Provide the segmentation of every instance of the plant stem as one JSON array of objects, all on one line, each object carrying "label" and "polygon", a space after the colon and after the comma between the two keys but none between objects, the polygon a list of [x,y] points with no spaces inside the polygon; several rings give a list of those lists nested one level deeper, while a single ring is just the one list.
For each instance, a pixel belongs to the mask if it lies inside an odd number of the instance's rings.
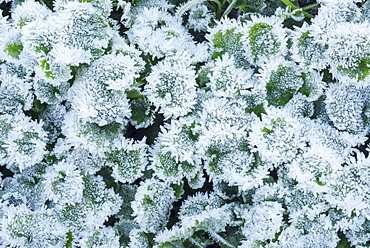
[{"label": "plant stem", "polygon": [[190,237],[189,240],[190,241],[194,244],[200,248],[204,247],[204,245],[199,243],[199,242],[194,239],[195,238]]},{"label": "plant stem", "polygon": [[226,240],[218,234],[215,232],[209,232],[212,238],[213,238],[221,243],[222,243],[228,247],[233,248],[235,248],[235,246],[231,244]]},{"label": "plant stem", "polygon": [[222,10],[227,1],[228,0],[222,0],[222,1],[218,7],[219,7],[217,15],[218,19],[221,19],[222,17]]},{"label": "plant stem", "polygon": [[213,0],[213,2],[214,2],[218,5],[219,9],[221,5],[222,6],[221,2],[218,0]]},{"label": "plant stem", "polygon": [[304,11],[310,10],[317,7],[320,7],[320,4],[314,3],[316,4],[311,4],[307,6],[303,7],[302,8],[303,12]]},{"label": "plant stem", "polygon": [[181,7],[181,8],[177,10],[177,16],[181,16],[188,10],[193,6],[201,3],[205,1],[206,0],[193,0],[188,2],[182,6]]},{"label": "plant stem", "polygon": [[222,16],[223,17],[227,16],[231,11],[235,4],[236,4],[237,0],[233,0],[225,11]]},{"label": "plant stem", "polygon": [[309,18],[313,18],[316,17],[306,12],[302,11],[305,17]]},{"label": "plant stem", "polygon": [[282,2],[288,6],[293,10],[299,9],[298,8],[298,7],[288,0],[281,0],[281,2]]},{"label": "plant stem", "polygon": [[217,19],[219,17],[222,10],[222,8],[223,4],[218,0],[212,0],[215,4],[216,2],[218,9],[217,7],[216,14]]},{"label": "plant stem", "polygon": [[[312,4],[308,6],[302,8],[302,12],[306,18],[314,18],[314,16],[304,11],[307,10],[320,6],[318,5],[320,4]],[[291,8],[291,10],[295,10],[299,9],[298,7],[291,2],[289,1],[291,0],[279,0],[282,2],[287,5],[287,6]]]}]

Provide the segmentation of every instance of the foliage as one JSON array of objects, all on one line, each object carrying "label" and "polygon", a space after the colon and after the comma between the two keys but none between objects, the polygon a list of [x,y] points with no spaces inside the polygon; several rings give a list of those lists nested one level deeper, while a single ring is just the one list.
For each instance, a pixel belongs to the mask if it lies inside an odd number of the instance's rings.
[{"label": "foliage", "polygon": [[368,247],[370,243],[370,161],[368,148],[370,120],[370,0],[320,0],[314,1],[282,0],[170,0],[42,0],[2,0],[0,5],[3,9],[0,21],[0,233],[0,246],[25,248],[168,247],[238,247],[242,248],[267,247]]}]

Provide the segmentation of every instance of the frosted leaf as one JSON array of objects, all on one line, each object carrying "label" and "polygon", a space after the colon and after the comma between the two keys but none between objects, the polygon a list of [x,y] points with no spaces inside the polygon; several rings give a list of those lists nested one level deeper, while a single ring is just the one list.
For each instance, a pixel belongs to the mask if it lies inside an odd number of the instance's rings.
[{"label": "frosted leaf", "polygon": [[106,159],[103,153],[99,154],[89,152],[89,150],[83,148],[83,146],[77,146],[73,147],[64,139],[58,139],[58,141],[55,145],[53,152],[56,157],[59,161],[64,161],[68,164],[73,164],[82,174],[87,175],[85,174],[93,175],[101,169],[106,164]]},{"label": "frosted leaf", "polygon": [[6,208],[5,216],[3,218],[1,228],[2,236],[0,241],[3,245],[12,247],[37,248],[50,247],[61,248],[65,247],[67,240],[66,238],[67,234],[67,228],[59,222],[57,216],[49,209],[42,208],[33,211],[22,205],[17,207],[11,206]]},{"label": "frosted leaf", "polygon": [[25,168],[22,172],[17,173],[11,177],[4,178],[1,182],[1,189],[0,193],[1,197],[1,201],[6,204],[16,206],[23,204],[32,209],[37,209],[41,207],[47,200],[46,195],[44,191],[43,180],[42,178],[45,170],[46,165],[42,163]]},{"label": "frosted leaf", "polygon": [[216,26],[209,28],[209,34],[206,34],[205,38],[209,41],[210,53],[213,59],[215,59],[221,56],[226,53],[234,57],[236,66],[239,67],[248,68],[250,63],[247,59],[246,54],[247,53],[245,45],[242,40],[245,36],[245,31],[241,23],[233,19],[228,19],[224,18],[219,23],[218,21]]},{"label": "frosted leaf", "polygon": [[333,175],[332,180],[327,184],[330,188],[329,194],[327,195],[327,199],[332,205],[337,207],[338,209],[342,209],[344,213],[350,216],[353,212],[357,215],[362,214],[366,216],[366,217],[370,216],[370,210],[369,206],[370,199],[370,195],[368,191],[369,185],[370,172],[368,166],[369,162],[369,158],[365,158],[363,154],[357,154],[357,162],[353,157],[349,163],[336,173]]},{"label": "frosted leaf", "polygon": [[211,19],[215,18],[212,12],[210,12],[205,4],[199,4],[192,6],[189,10],[188,21],[186,25],[187,29],[192,29],[195,31],[201,31],[206,32],[210,23]]},{"label": "frosted leaf", "polygon": [[362,5],[360,9],[361,13],[361,19],[360,21],[364,22],[368,20],[370,16],[370,4],[366,2],[364,3],[362,3]]},{"label": "frosted leaf", "polygon": [[[218,234],[218,233],[226,231],[226,226],[232,223],[233,219],[232,212],[232,205],[230,204],[222,205],[222,203],[218,197],[214,195],[210,195],[199,193],[194,196],[187,198],[184,202],[180,209],[179,218],[181,220],[180,225],[182,235],[179,237],[186,238],[192,235],[191,242],[198,239],[205,243],[206,239],[203,237],[199,238],[195,233],[196,231],[203,230],[208,233],[211,238],[219,243],[226,245],[228,247],[233,247],[228,241]],[[174,229],[177,229],[175,225]]]},{"label": "frosted leaf", "polygon": [[344,212],[340,209],[334,208],[332,208],[328,210],[328,216],[329,216],[333,226],[335,228],[338,230],[343,230],[344,234],[346,234],[346,231],[356,231],[361,229],[361,225],[366,221],[366,217],[363,215],[357,215],[349,216]]},{"label": "frosted leaf", "polygon": [[67,204],[73,204],[82,202],[84,186],[82,173],[77,169],[75,165],[66,162],[66,161],[62,161],[55,164],[51,167],[47,168],[46,172],[44,176],[45,180],[44,184],[45,190],[49,200],[62,205]]},{"label": "frosted leaf", "polygon": [[258,187],[259,184],[262,184],[262,179],[267,177],[268,169],[257,157],[257,155],[251,152],[246,137],[235,135],[224,141],[215,140],[210,142],[203,158],[204,160],[205,168],[212,181],[216,183],[223,181],[230,185],[239,186],[246,190],[252,187]]},{"label": "frosted leaf", "polygon": [[51,55],[44,58],[43,58],[39,61],[39,65],[34,69],[36,74],[36,79],[43,80],[54,86],[59,86],[64,83],[73,78],[71,67],[67,65],[63,64],[54,63],[54,59]]},{"label": "frosted leaf", "polygon": [[297,117],[311,117],[314,113],[314,103],[310,101],[309,102],[309,98],[299,92],[294,95],[291,100],[282,107],[287,110],[292,116]]},{"label": "frosted leaf", "polygon": [[109,150],[105,152],[106,160],[105,165],[113,168],[112,176],[118,181],[124,183],[128,182],[132,183],[143,175],[143,171],[145,170],[148,163],[146,151],[147,151],[147,146],[144,139],[140,142],[135,142],[132,140],[122,138],[121,140],[115,140],[115,143],[112,144]]},{"label": "frosted leaf", "polygon": [[308,101],[314,101],[318,100],[320,96],[322,96],[324,92],[323,92],[325,85],[323,81],[323,76],[315,70],[310,70],[312,71],[306,71],[302,73],[302,78],[304,82],[302,86],[299,90],[299,92],[305,96],[306,96]]},{"label": "frosted leaf", "polygon": [[16,6],[14,10],[12,11],[12,15],[13,25],[17,27],[17,28],[21,28],[31,22],[38,19],[43,19],[50,15],[52,13],[50,9],[49,9],[45,6],[33,0],[27,0]]},{"label": "frosted leaf", "polygon": [[252,71],[239,68],[235,66],[234,58],[225,53],[222,57],[217,58],[215,62],[205,66],[209,68],[210,73],[208,75],[209,79],[209,83],[207,85],[211,89],[215,96],[220,97],[229,97],[241,95],[244,95],[244,92],[248,91],[252,86],[248,81],[252,75]]},{"label": "frosted leaf", "polygon": [[[37,19],[29,23],[22,28],[21,33],[21,39],[23,50],[28,52],[33,58],[39,59],[43,56],[46,56],[48,52],[52,49],[53,42],[58,42],[59,37],[58,32],[60,32],[67,23],[68,19],[64,18],[58,18],[54,15],[50,15],[42,19]],[[50,24],[53,23],[53,25]]]},{"label": "frosted leaf", "polygon": [[192,178],[189,180],[188,181],[189,186],[193,189],[197,189],[202,188],[206,180],[206,179],[202,170],[199,170],[197,174]]},{"label": "frosted leaf", "polygon": [[122,91],[130,88],[135,86],[135,80],[140,76],[139,74],[144,67],[144,62],[139,56],[140,53],[132,47],[121,44],[116,44],[114,53],[102,56],[98,59],[91,63],[89,67],[82,68],[78,73],[78,78],[82,78],[85,80],[96,81],[100,83],[106,85],[107,89],[112,90]]},{"label": "frosted leaf", "polygon": [[[3,35],[7,33],[10,28],[10,26],[7,20],[7,17],[4,17],[3,14],[3,10],[0,10],[1,15],[0,20],[0,36],[1,34],[3,38]],[[0,47],[2,47],[2,42],[4,41],[0,41]]]},{"label": "frosted leaf", "polygon": [[156,236],[155,240],[157,243],[157,247],[188,247],[189,245],[194,246],[206,247],[216,242],[227,247],[235,247],[235,244],[230,243],[227,238],[218,234],[220,232],[224,232],[227,225],[232,221],[231,210],[232,206],[228,205],[221,206],[217,198],[213,195],[209,196],[205,194],[198,194],[185,200],[180,210],[182,216],[180,217],[181,221],[178,225],[173,226],[170,230],[165,230],[161,232]]},{"label": "frosted leaf", "polygon": [[154,247],[167,247],[165,246],[171,247],[175,247],[184,248],[187,246],[184,246],[183,241],[191,237],[193,233],[194,232],[190,229],[191,230],[185,230],[181,227],[176,225],[170,229],[166,229],[163,231],[157,234],[155,238],[156,246]]},{"label": "frosted leaf", "polygon": [[295,30],[292,34],[291,41],[292,39],[293,45],[291,50],[292,52],[292,56],[293,60],[299,63],[306,68],[310,68],[321,69],[325,67],[327,62],[327,57],[325,56],[325,52],[327,48],[327,45],[323,44],[319,37],[315,37],[315,33],[313,31],[314,27],[308,26],[305,22],[302,27]]},{"label": "frosted leaf", "polygon": [[297,247],[318,248],[316,247],[325,248],[329,248],[336,247],[339,240],[339,238],[337,234],[337,230],[331,227],[332,224],[329,217],[323,214],[318,214],[314,219],[308,218],[302,215],[300,218],[290,224],[290,226],[285,229],[281,233],[278,238],[279,247],[289,248]]},{"label": "frosted leaf", "polygon": [[133,51],[117,50],[117,54],[105,55],[96,60],[88,67],[82,68],[79,72],[77,77],[73,85],[69,91],[69,99],[72,105],[82,119],[96,123],[101,126],[116,122],[124,124],[128,122],[127,118],[131,116],[131,112],[126,93],[125,91],[133,87],[135,78],[139,78],[139,73],[143,67],[143,62]]},{"label": "frosted leaf", "polygon": [[22,36],[21,39],[24,50],[38,60],[39,64],[35,66],[36,75],[41,79],[49,79],[52,84],[57,85],[71,78],[71,66],[82,64],[90,61],[90,58],[100,56],[108,45],[108,42],[112,36],[113,31],[102,14],[89,3],[68,2],[63,8],[52,13],[43,19],[37,19],[24,26],[21,31]]},{"label": "frosted leaf", "polygon": [[318,120],[316,121],[305,118],[301,119],[302,125],[302,131],[305,135],[306,139],[309,140],[309,145],[312,146],[316,146],[316,145],[330,148],[330,150],[335,152],[340,158],[344,158],[348,157],[351,153],[355,151],[355,146],[363,144],[367,138],[362,135],[356,135],[345,132],[341,132],[336,129],[327,123]]},{"label": "frosted leaf", "polygon": [[276,243],[264,243],[259,241],[247,240],[242,240],[241,243],[242,244],[237,247],[240,248],[280,248],[280,246]]},{"label": "frosted leaf", "polygon": [[141,9],[141,13],[134,18],[136,18],[131,28],[126,32],[131,43],[138,45],[139,49],[145,53],[157,58],[161,58],[165,56],[172,56],[187,51],[195,61],[201,61],[205,58],[204,54],[199,54],[200,51],[207,53],[205,49],[201,49],[201,46],[194,44],[192,38],[185,28],[185,27],[181,25],[181,21],[180,17],[170,15],[164,10],[154,7],[147,6]]},{"label": "frosted leaf", "polygon": [[25,51],[21,40],[22,34],[21,30],[12,28],[8,25],[10,27],[2,31],[2,39],[0,42],[0,53],[5,61],[13,63],[17,65],[21,65],[26,68],[29,66],[31,67],[35,65],[37,62],[34,57],[28,56],[27,51]]},{"label": "frosted leaf", "polygon": [[173,12],[175,5],[170,2],[171,1],[165,0],[139,0],[130,4],[130,10],[128,14],[127,13],[128,17],[125,18],[125,25],[131,25],[136,22],[136,18],[140,16],[146,8],[147,9],[157,9],[166,12],[168,11]]},{"label": "frosted leaf", "polygon": [[171,152],[167,151],[167,152],[160,150],[161,148],[160,146],[157,152],[155,149],[153,153],[153,159],[154,161],[152,165],[156,175],[160,178],[169,182],[179,182],[186,176],[191,179],[196,176],[200,169],[200,164],[195,165],[186,161],[177,161],[176,158],[172,156]]},{"label": "frosted leaf", "polygon": [[62,134],[66,136],[65,142],[70,146],[76,146],[80,148],[85,149],[95,155],[102,155],[107,148],[115,139],[119,138],[120,135],[124,135],[122,128],[122,124],[113,122],[113,123],[103,126],[99,126],[98,124],[86,122],[80,119],[74,111],[69,111],[71,112],[66,113],[64,121],[62,128]]},{"label": "frosted leaf", "polygon": [[[269,2],[266,3],[264,0],[240,0],[242,1],[237,1],[235,7],[243,13],[246,13],[246,15],[253,13],[263,13],[266,7],[267,7],[267,3],[271,3]],[[273,2],[272,0],[271,2]]]},{"label": "frosted leaf", "polygon": [[18,68],[13,65],[14,64],[6,63],[1,65],[0,66],[0,112],[3,113],[14,114],[19,111],[23,110],[27,111],[32,108],[33,100],[32,92],[31,91],[32,87],[32,83],[28,80],[26,78],[22,69],[23,68]]},{"label": "frosted leaf", "polygon": [[272,201],[279,202],[281,203],[282,198],[287,195],[291,193],[291,192],[284,184],[281,180],[278,180],[274,183],[266,183],[255,189],[248,191],[241,191],[240,193],[244,201],[251,204],[257,204],[262,203],[266,201]]},{"label": "frosted leaf", "polygon": [[[118,193],[123,200],[120,211],[115,215],[121,220],[119,220],[117,230],[128,238],[129,234],[129,232],[135,228],[139,228],[137,224],[134,220],[133,211],[131,207],[131,202],[135,200],[135,195],[137,191],[138,187],[137,185],[133,184],[122,184],[121,186],[120,184],[120,189]],[[126,229],[122,229],[125,228],[126,226]]]},{"label": "frosted leaf", "polygon": [[320,0],[321,4],[319,15],[316,16],[313,21],[314,24],[319,25],[319,27],[324,28],[334,26],[338,23],[351,22],[356,22],[360,20],[361,14],[361,9],[357,6],[355,2],[360,2],[356,0],[355,1],[349,0],[339,0],[335,1],[329,0]]},{"label": "frosted leaf", "polygon": [[199,193],[199,191],[196,195],[188,197],[183,203],[181,206],[179,214],[179,219],[181,220],[191,216],[200,215],[204,212],[221,207],[222,205],[222,200],[214,194],[208,195],[204,193]]},{"label": "frosted leaf", "polygon": [[[114,54],[118,55],[121,54],[125,56],[125,60],[132,60],[136,61],[135,66],[137,66],[137,69],[143,69],[140,67],[144,66],[144,62],[141,57],[142,53],[141,51],[137,49],[134,45],[129,45],[129,41],[124,37],[119,34],[119,32],[114,32],[112,38],[111,43],[113,44],[110,44],[112,47],[108,54]],[[130,61],[125,61],[127,63],[133,63]],[[114,63],[114,61],[109,61],[110,63]],[[123,61],[119,61],[120,63]]]},{"label": "frosted leaf", "polygon": [[167,58],[154,65],[150,74],[146,79],[147,83],[145,86],[144,94],[148,97],[149,101],[158,108],[160,108],[160,112],[164,114],[165,118],[173,117],[174,118],[188,114],[193,108],[194,103],[195,105],[196,89],[195,70],[188,62],[187,60],[172,60]]},{"label": "frosted leaf", "polygon": [[255,113],[255,116],[259,116],[263,113],[265,113],[264,107],[267,105],[266,98],[266,92],[267,94],[265,87],[259,84],[259,80],[257,78],[254,74],[249,82],[253,85],[253,89],[252,90],[243,92],[243,95],[239,98],[241,99],[246,103],[246,107],[245,111],[252,114],[252,117]]},{"label": "frosted leaf", "polygon": [[235,197],[239,197],[241,196],[240,192],[241,192],[237,186],[234,186],[230,185],[226,182],[220,181],[222,182],[213,182],[213,186],[214,194],[221,198],[222,199],[228,201],[226,200],[231,200],[235,198]]},{"label": "frosted leaf", "polygon": [[137,129],[146,128],[150,126],[154,123],[155,118],[155,114],[154,110],[151,109],[151,105],[147,97],[139,92],[139,96],[138,96],[129,100],[131,101],[129,102],[131,111],[130,123]]},{"label": "frosted leaf", "polygon": [[[80,64],[85,64],[83,63],[89,64],[92,57],[91,53],[88,51],[86,51],[81,48],[69,47],[62,43],[57,43],[59,44],[54,44],[48,55],[48,59],[50,60],[50,65],[52,69],[54,67],[52,66],[57,66],[59,65],[60,67],[67,66],[77,66]],[[56,76],[54,72],[51,73],[55,76]]]},{"label": "frosted leaf", "polygon": [[74,230],[95,229],[103,226],[105,221],[107,221],[109,216],[116,214],[119,210],[123,201],[120,196],[114,192],[113,188],[106,188],[106,185],[101,176],[85,175],[83,178],[83,183],[84,187],[82,195],[82,201],[74,204],[59,206],[60,210],[58,215],[62,223]]},{"label": "frosted leaf", "polygon": [[142,231],[139,229],[133,229],[130,233],[130,242],[127,247],[132,248],[146,248],[150,246],[149,242],[149,238],[147,237],[146,233]]},{"label": "frosted leaf", "polygon": [[272,201],[267,201],[248,207],[244,207],[239,210],[240,212],[238,217],[242,219],[243,222],[242,227],[242,232],[245,237],[248,241],[259,241],[263,242],[269,240],[273,240],[276,234],[280,232],[280,229],[284,226],[283,221],[283,215],[284,211],[285,211],[280,203]]},{"label": "frosted leaf", "polygon": [[[98,10],[105,16],[108,16],[112,10],[112,1],[110,0],[89,0],[87,1],[81,0],[78,1],[82,3],[84,2],[88,2],[89,3]],[[54,0],[53,4],[55,10],[63,10],[68,3],[72,2],[76,2],[73,0]]]},{"label": "frosted leaf", "polygon": [[246,109],[248,106],[245,100],[242,98],[229,99],[225,98],[209,97],[211,98],[206,99],[201,102],[201,106],[202,108],[199,113],[200,122],[208,136],[201,137],[201,139],[204,139],[206,144],[208,139],[216,137],[221,139],[230,135],[231,136],[235,133],[243,133],[246,131],[250,130],[250,123],[257,117],[253,114],[247,113]]},{"label": "frosted leaf", "polygon": [[62,105],[48,105],[40,112],[39,117],[39,119],[43,120],[44,125],[43,126],[44,130],[47,131],[48,143],[54,143],[59,137],[61,133],[61,128],[63,124],[64,118],[65,113],[66,115],[66,107]]},{"label": "frosted leaf", "polygon": [[361,221],[357,221],[358,225],[359,224],[357,228],[353,228],[348,230],[346,230],[345,235],[348,240],[352,246],[361,247],[366,247],[370,238],[370,234],[368,231],[370,228],[370,222],[368,219],[364,219],[361,224]]},{"label": "frosted leaf", "polygon": [[272,60],[270,61],[262,67],[261,76],[261,81],[267,90],[267,94],[266,98],[269,104],[275,106],[281,106],[287,103],[299,89],[303,86],[304,82],[300,71],[296,69],[296,65],[292,62],[287,61],[278,59],[279,60]]},{"label": "frosted leaf", "polygon": [[288,175],[299,183],[299,184],[295,186],[299,189],[311,191],[315,193],[327,192],[328,188],[325,185],[330,181],[332,176],[342,169],[343,159],[337,156],[336,152],[327,147],[323,147],[319,145],[314,145],[312,144],[307,150],[301,154],[288,165],[287,164],[288,171],[289,169]]},{"label": "frosted leaf", "polygon": [[[64,5],[62,9],[57,11],[57,17],[64,20],[68,20],[61,33],[60,37],[65,43],[77,48],[81,48],[85,50],[89,50],[94,57],[102,53],[101,49],[103,49],[107,47],[113,31],[109,26],[107,19],[101,11],[93,6],[94,2],[96,5],[97,1],[89,2],[69,2]],[[98,1],[104,3],[106,1]]]},{"label": "frosted leaf", "polygon": [[368,130],[368,124],[364,116],[363,111],[365,107],[367,93],[370,89],[358,89],[352,86],[347,86],[336,83],[337,84],[330,84],[328,89],[326,93],[326,103],[325,107],[330,119],[334,124],[335,127],[339,130],[357,134]]},{"label": "frosted leaf", "polygon": [[[328,203],[325,198],[327,190],[323,190],[320,192],[315,192],[315,189],[311,190],[308,186],[303,186],[301,190],[299,187],[299,184],[297,188],[291,187],[296,185],[297,181],[292,180],[289,184],[287,179],[287,170],[283,170],[279,169],[278,173],[278,177],[281,184],[277,185],[283,189],[277,188],[276,192],[278,197],[277,197],[279,201],[283,201],[290,220],[289,222],[293,222],[298,220],[304,216],[309,219],[313,220],[320,214],[325,212],[329,210],[331,206]],[[329,226],[334,228],[334,224]],[[309,221],[307,224],[309,225]]]},{"label": "frosted leaf", "polygon": [[272,60],[285,55],[287,49],[286,46],[286,36],[285,31],[282,26],[282,22],[283,20],[277,17],[258,17],[251,15],[252,20],[246,22],[244,29],[245,29],[245,36],[243,37],[243,41],[246,46],[246,53],[250,62],[257,65],[261,65],[269,60]]},{"label": "frosted leaf", "polygon": [[46,133],[42,128],[43,122],[39,123],[32,121],[30,117],[26,117],[23,113],[18,113],[13,116],[7,114],[0,116],[0,142],[1,146],[0,150],[1,158],[0,162],[9,165],[7,166],[17,165],[20,170],[33,165],[41,161],[46,153],[46,140],[47,142]]},{"label": "frosted leaf", "polygon": [[56,104],[60,103],[68,98],[68,91],[70,87],[70,84],[66,81],[58,85],[54,85],[50,83],[50,80],[40,79],[35,79],[33,83],[34,95],[35,93],[36,97],[40,102],[50,104]]},{"label": "frosted leaf", "polygon": [[290,113],[283,109],[273,108],[267,108],[268,115],[262,115],[262,122],[257,120],[252,123],[251,132],[248,139],[251,147],[256,147],[253,151],[257,151],[265,162],[266,161],[271,162],[277,166],[282,163],[285,163],[293,160],[303,148],[307,139],[302,131],[302,125],[300,119],[292,117]]},{"label": "frosted leaf", "polygon": [[172,203],[176,200],[175,192],[168,184],[155,179],[149,179],[140,185],[137,192],[135,196],[135,201],[132,202],[132,208],[134,211],[135,220],[139,225],[141,230],[152,233],[156,233],[164,229],[167,223],[168,219],[170,215],[170,211],[172,207]]},{"label": "frosted leaf", "polygon": [[[134,238],[132,234],[130,237],[130,232],[135,229],[139,227],[135,221],[127,218],[123,218],[120,216],[115,217],[120,219],[118,223],[115,223],[114,228],[116,231],[118,233],[121,246],[125,247],[129,247],[129,242],[133,240]],[[143,242],[142,245],[144,245]]]},{"label": "frosted leaf", "polygon": [[112,227],[105,227],[97,229],[89,231],[91,232],[86,233],[82,240],[78,242],[79,246],[82,248],[116,248],[120,247],[120,243],[119,238],[120,238]]},{"label": "frosted leaf", "polygon": [[168,130],[163,129],[158,138],[158,140],[151,152],[152,156],[151,160],[152,160],[151,168],[154,169],[156,175],[163,180],[171,182],[180,182],[185,176],[189,181],[196,176],[202,168],[200,154],[197,148],[197,143],[200,132],[196,129],[200,127],[194,123],[188,123],[172,122],[171,126],[167,126]]},{"label": "frosted leaf", "polygon": [[71,103],[79,118],[85,121],[98,124],[100,126],[105,126],[114,122],[120,123],[125,125],[129,122],[126,118],[130,117],[131,112],[126,94],[123,89],[119,90],[113,89],[109,89],[109,86],[106,81],[89,78],[89,70],[94,71],[94,66],[87,68],[81,72],[80,76],[76,79],[73,85],[69,90],[68,95]]},{"label": "frosted leaf", "polygon": [[364,22],[366,23],[338,23],[330,32],[327,39],[328,49],[325,54],[325,55],[329,57],[330,71],[334,77],[346,82],[350,79],[362,82],[357,84],[368,86],[368,77],[370,69],[368,65],[370,58],[368,54],[370,50],[369,27],[370,23]]}]

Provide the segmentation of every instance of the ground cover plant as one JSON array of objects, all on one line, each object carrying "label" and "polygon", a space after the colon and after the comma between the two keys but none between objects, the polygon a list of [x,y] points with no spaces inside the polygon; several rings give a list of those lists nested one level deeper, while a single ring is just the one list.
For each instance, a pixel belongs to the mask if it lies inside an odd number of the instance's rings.
[{"label": "ground cover plant", "polygon": [[118,247],[235,247],[248,248],[271,247],[368,247],[370,243],[370,162],[367,149],[370,118],[370,1],[361,0],[320,0],[316,1],[262,0],[117,0],[56,0],[52,1],[6,0],[1,2],[0,37],[0,160],[1,166],[0,209],[0,247],[36,248],[55,247]]}]

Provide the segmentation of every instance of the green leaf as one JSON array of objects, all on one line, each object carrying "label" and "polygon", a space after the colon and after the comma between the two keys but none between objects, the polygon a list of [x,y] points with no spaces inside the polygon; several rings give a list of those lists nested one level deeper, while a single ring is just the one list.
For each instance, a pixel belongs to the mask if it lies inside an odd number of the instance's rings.
[{"label": "green leaf", "polygon": [[238,67],[244,67],[246,68],[250,66],[245,55],[245,46],[242,41],[243,34],[237,31],[235,27],[231,29],[228,29],[224,31],[218,31],[213,37],[212,41],[213,45],[216,49],[212,54],[212,58],[215,59],[220,57],[224,54],[227,53],[234,56],[235,62]]},{"label": "green leaf", "polygon": [[348,240],[342,232],[339,232],[338,235],[340,239],[339,244],[338,242],[337,248],[354,248],[354,246],[351,246],[351,245]]},{"label": "green leaf", "polygon": [[137,89],[126,89],[125,92],[126,94],[128,99],[133,99],[143,97],[143,96],[139,90]]},{"label": "green leaf", "polygon": [[293,96],[297,91],[303,84],[304,82],[301,76],[297,75],[294,68],[283,66],[279,66],[279,68],[271,74],[269,82],[268,81],[266,85],[267,95],[267,100],[270,105],[277,106],[281,106],[287,103]]},{"label": "green leaf", "polygon": [[66,248],[71,248],[73,247],[72,243],[74,238],[73,239],[73,235],[72,232],[68,232],[67,235],[67,241],[65,245]]},{"label": "green leaf", "polygon": [[21,45],[13,44],[9,44],[9,46],[8,44],[4,50],[4,52],[5,52],[10,56],[14,58],[19,59],[19,56],[23,49],[23,46]]},{"label": "green leaf", "polygon": [[370,74],[370,70],[369,61],[363,60],[361,60],[358,64],[358,66],[354,66],[349,68],[345,68],[341,66],[338,66],[337,69],[341,75],[342,74],[343,74],[348,76],[353,79],[357,79],[358,81],[362,81]]},{"label": "green leaf", "polygon": [[182,194],[184,193],[183,184],[181,183],[179,184],[171,184],[171,188],[175,191],[175,196],[177,199],[181,198]]}]

